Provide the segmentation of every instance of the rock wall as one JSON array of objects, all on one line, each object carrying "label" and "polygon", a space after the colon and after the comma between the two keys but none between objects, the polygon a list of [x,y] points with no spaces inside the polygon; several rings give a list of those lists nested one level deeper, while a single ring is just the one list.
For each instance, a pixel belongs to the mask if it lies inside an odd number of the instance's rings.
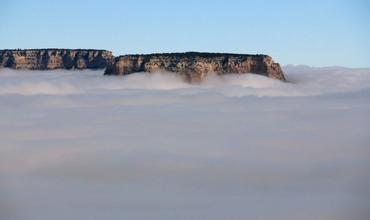
[{"label": "rock wall", "polygon": [[113,59],[112,52],[104,50],[95,50],[73,49],[30,49],[28,50],[0,50],[0,67],[4,67],[16,69],[46,70],[59,69],[104,69]]},{"label": "rock wall", "polygon": [[274,62],[270,56],[264,55],[225,54],[215,53],[203,53],[190,52],[186,53],[153,54],[147,55],[128,55],[117,57],[107,67],[104,75],[125,75],[137,72],[152,72],[165,71],[178,73],[184,76],[189,82],[200,82],[209,74],[217,74],[219,75],[235,73],[235,74],[254,73],[277,79],[284,81],[285,79],[283,72],[279,64]]},{"label": "rock wall", "polygon": [[200,82],[209,74],[216,74],[220,75],[227,74],[238,74],[253,73],[263,75],[268,77],[285,81],[285,77],[279,64],[274,62],[270,56],[264,55],[229,54],[221,53],[199,53],[195,52],[139,55],[126,55],[114,58],[112,52],[104,50],[66,49],[30,49],[26,50],[0,50],[0,67],[19,69],[41,70],[64,69],[102,69],[106,68],[105,75],[125,75],[137,72],[150,72],[150,73],[163,71],[178,73],[190,82]]}]

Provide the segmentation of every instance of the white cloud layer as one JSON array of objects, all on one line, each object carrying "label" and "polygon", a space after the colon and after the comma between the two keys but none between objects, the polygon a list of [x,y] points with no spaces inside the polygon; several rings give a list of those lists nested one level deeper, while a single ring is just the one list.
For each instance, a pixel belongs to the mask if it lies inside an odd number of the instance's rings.
[{"label": "white cloud layer", "polygon": [[[154,74],[146,74],[140,73],[134,74],[124,77],[103,76],[101,71],[69,71],[59,70],[44,72],[46,71],[16,71],[8,69],[1,70],[2,81],[0,91],[1,95],[13,94],[28,95],[67,95],[106,92],[112,92],[114,93],[123,92],[129,89],[146,90],[172,90],[182,95],[182,92],[194,94],[211,92],[221,94],[229,97],[256,96],[307,96],[320,95],[334,93],[349,92],[368,88],[370,81],[369,69],[351,69],[334,67],[328,68],[311,68],[303,66],[287,66],[285,70],[290,83],[285,83],[261,76],[252,74],[232,75],[227,75],[222,77],[210,76],[207,81],[199,85],[190,85],[175,75],[170,73]],[[187,91],[181,91],[189,88],[193,90]]]},{"label": "white cloud layer", "polygon": [[233,75],[221,77],[211,77],[201,85],[191,85],[172,74],[135,74],[125,77],[104,77],[101,71],[16,71],[0,68],[0,219],[54,220],[77,219],[164,219],[265,219],[270,220],[311,219],[369,219],[370,185],[370,69],[324,68],[313,68],[301,66],[289,66],[284,68],[289,84],[257,75]]}]

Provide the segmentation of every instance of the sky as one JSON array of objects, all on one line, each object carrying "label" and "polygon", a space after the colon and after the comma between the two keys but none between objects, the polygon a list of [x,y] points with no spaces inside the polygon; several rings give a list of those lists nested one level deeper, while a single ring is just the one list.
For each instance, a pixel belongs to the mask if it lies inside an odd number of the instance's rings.
[{"label": "sky", "polygon": [[285,0],[276,1],[272,0],[251,1],[241,0],[190,0],[182,1],[174,0],[138,1],[124,0],[86,1],[66,0],[60,1],[38,0],[2,0],[0,4],[0,48],[94,48],[111,50],[116,55],[136,53],[200,51],[269,54],[282,64],[302,64],[314,66],[331,66],[335,65],[351,67],[370,67],[370,62],[367,55],[370,50],[370,29],[368,25],[370,18],[368,11],[370,5],[369,0],[317,0],[307,1]]},{"label": "sky", "polygon": [[173,74],[151,74],[137,73],[125,77],[103,76],[103,70],[68,71],[64,70],[46,71],[33,71],[0,69],[0,189],[0,219],[13,220],[122,219],[139,220],[150,219],[171,220],[206,219],[223,220],[227,219],[302,220],[368,220],[370,215],[368,206],[370,199],[370,153],[369,149],[370,99],[370,69],[322,68],[291,66],[284,69],[288,83],[258,75],[251,74],[210,77],[201,85],[189,85]]}]

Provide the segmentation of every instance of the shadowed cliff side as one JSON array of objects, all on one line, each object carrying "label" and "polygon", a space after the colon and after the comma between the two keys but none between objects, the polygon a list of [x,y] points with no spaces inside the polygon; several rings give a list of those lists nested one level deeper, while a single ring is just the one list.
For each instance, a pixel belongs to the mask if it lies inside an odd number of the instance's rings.
[{"label": "shadowed cliff side", "polygon": [[201,82],[209,74],[216,74],[220,75],[227,74],[238,74],[253,73],[263,75],[268,77],[285,81],[285,78],[282,70],[279,64],[274,62],[270,56],[264,55],[225,54],[223,53],[206,53],[188,52],[186,53],[151,54],[147,55],[128,55],[117,57],[107,67],[104,75],[125,75],[137,72],[149,72],[149,73],[162,71],[173,72],[177,73],[183,76],[190,82]]},{"label": "shadowed cliff side", "polygon": [[80,49],[27,49],[25,50],[0,50],[0,67],[3,67],[17,69],[43,70],[62,69],[105,69],[108,63],[112,62],[113,57],[112,52],[104,50]]}]

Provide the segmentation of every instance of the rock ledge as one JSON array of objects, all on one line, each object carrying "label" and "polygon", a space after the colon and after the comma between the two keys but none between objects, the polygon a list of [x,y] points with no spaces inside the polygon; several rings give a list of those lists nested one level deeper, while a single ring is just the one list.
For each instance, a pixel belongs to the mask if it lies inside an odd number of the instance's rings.
[{"label": "rock ledge", "polygon": [[219,75],[228,74],[237,74],[254,73],[285,81],[285,78],[282,70],[279,64],[274,62],[270,56],[264,55],[233,54],[221,53],[208,53],[189,52],[185,53],[171,53],[159,54],[137,55],[126,55],[115,58],[112,63],[108,64],[105,75],[125,75],[137,72],[147,72],[152,73],[161,71],[178,73],[185,77],[190,82],[200,82],[209,74],[215,74]]},{"label": "rock ledge", "polygon": [[82,49],[28,49],[24,50],[0,50],[0,67],[4,67],[16,69],[44,70],[63,69],[104,69],[108,64],[112,62],[113,58],[112,52],[104,50]]},{"label": "rock ledge", "polygon": [[66,69],[102,69],[106,68],[104,75],[126,75],[138,72],[147,72],[151,73],[158,72],[172,72],[180,75],[190,82],[201,82],[210,74],[224,75],[225,74],[242,74],[253,73],[284,81],[285,79],[283,72],[279,64],[274,62],[270,56],[266,55],[233,54],[225,53],[201,53],[197,52],[175,53],[152,54],[142,55],[125,55],[114,58],[111,52],[106,50],[84,49],[27,49],[23,50],[0,50],[0,67],[18,69],[41,70]]}]

